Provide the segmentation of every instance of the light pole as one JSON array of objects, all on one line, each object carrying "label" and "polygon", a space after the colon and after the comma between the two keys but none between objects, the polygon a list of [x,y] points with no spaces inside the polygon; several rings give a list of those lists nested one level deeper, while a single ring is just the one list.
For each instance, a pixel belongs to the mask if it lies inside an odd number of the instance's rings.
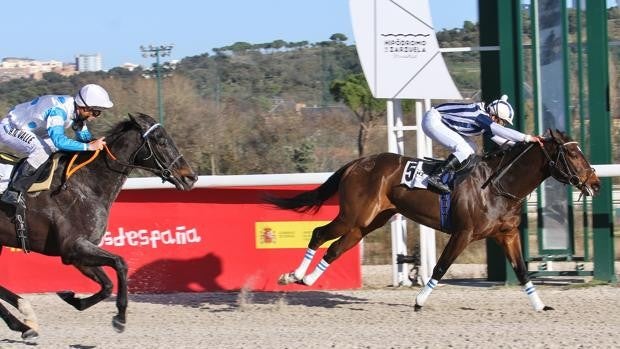
[{"label": "light pole", "polygon": [[140,48],[143,57],[156,57],[156,67],[157,93],[158,105],[159,121],[162,126],[164,122],[164,111],[162,102],[161,83],[161,72],[160,57],[169,56],[173,45],[172,44],[168,45],[161,45],[157,46],[149,45],[148,47],[140,46]]}]

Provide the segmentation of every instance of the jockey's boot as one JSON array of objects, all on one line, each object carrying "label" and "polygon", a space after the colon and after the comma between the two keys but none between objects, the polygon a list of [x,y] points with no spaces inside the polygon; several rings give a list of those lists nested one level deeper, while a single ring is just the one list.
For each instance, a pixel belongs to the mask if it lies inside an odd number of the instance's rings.
[{"label": "jockey's boot", "polygon": [[442,163],[438,166],[429,174],[428,180],[428,186],[442,194],[446,194],[451,192],[451,191],[447,184],[442,183],[441,178],[444,174],[451,170],[456,170],[460,166],[460,162],[453,154],[449,154],[451,155]]},{"label": "jockey's boot", "polygon": [[24,200],[23,197],[30,187],[36,180],[37,169],[30,165],[27,161],[23,161],[14,174],[10,183],[0,199],[2,202],[16,206],[19,200]]}]

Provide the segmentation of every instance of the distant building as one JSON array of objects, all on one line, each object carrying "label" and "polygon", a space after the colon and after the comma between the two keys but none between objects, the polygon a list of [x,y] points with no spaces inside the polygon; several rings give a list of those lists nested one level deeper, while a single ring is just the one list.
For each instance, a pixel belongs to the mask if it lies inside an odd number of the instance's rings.
[{"label": "distant building", "polygon": [[133,63],[128,62],[123,64],[119,67],[129,70],[127,71],[132,71],[137,68],[141,66],[140,65]]},{"label": "distant building", "polygon": [[80,54],[76,56],[76,63],[78,72],[87,72],[102,71],[102,56],[98,53],[96,54]]},{"label": "distant building", "polygon": [[2,59],[0,62],[0,82],[21,78],[30,78],[38,80],[42,78],[43,74],[51,72],[57,73],[67,77],[76,73],[75,65],[52,60],[48,61],[39,61],[28,58],[22,58],[8,57]]}]

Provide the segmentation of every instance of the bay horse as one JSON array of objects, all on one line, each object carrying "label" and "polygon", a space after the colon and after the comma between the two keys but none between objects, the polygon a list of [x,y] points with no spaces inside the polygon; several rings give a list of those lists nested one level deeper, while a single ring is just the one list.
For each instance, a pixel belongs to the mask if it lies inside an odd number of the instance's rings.
[{"label": "bay horse", "polygon": [[[149,116],[139,113],[118,123],[105,138],[110,151],[109,157],[103,152],[68,178],[64,177],[73,153],[62,153],[49,190],[26,195],[29,251],[60,257],[63,263],[74,266],[85,276],[100,285],[100,291],[81,299],[70,291],[58,292],[61,298],[78,310],[84,310],[109,297],[114,285],[101,267],[106,266],[113,268],[117,277],[117,290],[116,307],[118,311],[112,321],[115,331],[122,332],[125,328],[127,302],[127,265],[123,258],[102,249],[98,245],[106,231],[110,209],[132,169],[146,170],[173,184],[178,190],[190,190],[198,178],[164,128]],[[0,285],[0,298],[19,310],[24,317],[23,322],[12,315],[4,305],[0,304],[0,315],[11,330],[21,332],[22,339],[33,339],[38,337],[36,316],[29,302],[6,288]],[[13,221],[13,208],[5,204],[0,204],[0,246],[21,248]],[[76,164],[89,160],[93,152],[80,152]]]},{"label": "bay horse", "polygon": [[[283,198],[266,195],[265,201],[279,208],[305,212],[316,212],[326,200],[335,195],[339,194],[339,212],[335,219],[327,224],[314,229],[305,254],[299,266],[293,272],[281,274],[279,284],[296,283],[310,285],[342,254],[354,246],[366,235],[385,224],[394,214],[399,213],[414,221],[450,235],[449,241],[442,252],[433,271],[431,278],[416,296],[414,310],[420,310],[433,290],[457,257],[471,242],[485,238],[492,238],[501,246],[535,310],[552,310],[542,302],[529,278],[521,247],[519,228],[521,209],[526,197],[546,179],[552,177],[562,183],[577,187],[584,195],[595,195],[600,188],[600,181],[576,142],[572,141],[562,132],[549,130],[541,145],[534,143],[518,143],[483,156],[474,155],[470,160],[470,164],[456,173],[452,192],[449,198],[450,208],[447,224],[443,224],[440,212],[440,195],[427,189],[411,188],[401,183],[409,161],[423,161],[391,153],[384,153],[361,158],[350,162],[336,171],[321,186],[289,198]],[[337,239],[328,248],[325,254],[312,273],[305,274],[318,247],[331,239]],[[426,163],[425,171],[432,170],[433,163]]]}]

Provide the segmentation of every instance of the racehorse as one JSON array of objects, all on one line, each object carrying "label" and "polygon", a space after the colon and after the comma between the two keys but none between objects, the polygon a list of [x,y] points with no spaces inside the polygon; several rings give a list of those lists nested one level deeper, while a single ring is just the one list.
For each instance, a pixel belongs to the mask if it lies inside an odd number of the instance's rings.
[{"label": "racehorse", "polygon": [[[113,318],[113,327],[118,333],[125,329],[127,302],[127,265],[123,258],[97,246],[105,233],[111,207],[131,171],[136,168],[146,170],[173,184],[178,190],[190,190],[198,178],[163,127],[146,114],[129,115],[129,119],[120,122],[105,136],[110,154],[101,153],[85,166],[68,178],[64,175],[71,164],[71,153],[61,154],[50,190],[26,195],[28,236],[29,250],[49,256],[59,256],[64,264],[72,265],[84,275],[100,285],[99,291],[87,297],[80,298],[70,291],[58,292],[60,297],[78,310],[85,310],[110,296],[114,285],[101,267],[108,266],[115,270],[117,278],[117,294],[116,305],[118,312]],[[24,316],[24,321],[19,320],[0,303],[0,316],[13,331],[20,331],[23,339],[35,339],[38,335],[36,317],[29,302],[6,288],[0,286],[0,298],[19,310]],[[3,203],[0,207],[0,248],[4,246],[22,248],[17,238],[15,226],[12,221],[14,209]],[[78,157],[76,163],[88,161],[93,152],[81,152]]]},{"label": "racehorse", "polygon": [[[279,284],[296,283],[310,285],[342,254],[354,246],[366,235],[385,224],[394,214],[399,213],[412,220],[450,235],[449,240],[438,260],[431,278],[416,296],[415,310],[420,310],[437,284],[457,257],[471,242],[485,238],[494,239],[502,248],[535,310],[552,310],[543,304],[530,280],[521,250],[519,227],[524,199],[547,178],[551,176],[560,182],[577,187],[584,195],[594,195],[600,188],[600,181],[576,142],[572,141],[563,133],[549,130],[541,145],[534,143],[518,143],[483,156],[474,156],[468,165],[455,174],[452,193],[448,199],[450,206],[448,218],[440,212],[440,195],[427,189],[411,188],[402,184],[402,180],[410,170],[407,163],[423,161],[389,153],[384,153],[361,158],[350,162],[336,171],[321,186],[289,198],[282,198],[266,195],[265,200],[279,208],[305,212],[318,210],[325,201],[339,193],[339,212],[336,218],[326,225],[315,228],[300,266],[292,272],[280,275]],[[312,273],[305,275],[318,247],[331,239],[337,239],[328,248],[324,256]],[[432,170],[433,163],[425,163],[425,171]]]}]

